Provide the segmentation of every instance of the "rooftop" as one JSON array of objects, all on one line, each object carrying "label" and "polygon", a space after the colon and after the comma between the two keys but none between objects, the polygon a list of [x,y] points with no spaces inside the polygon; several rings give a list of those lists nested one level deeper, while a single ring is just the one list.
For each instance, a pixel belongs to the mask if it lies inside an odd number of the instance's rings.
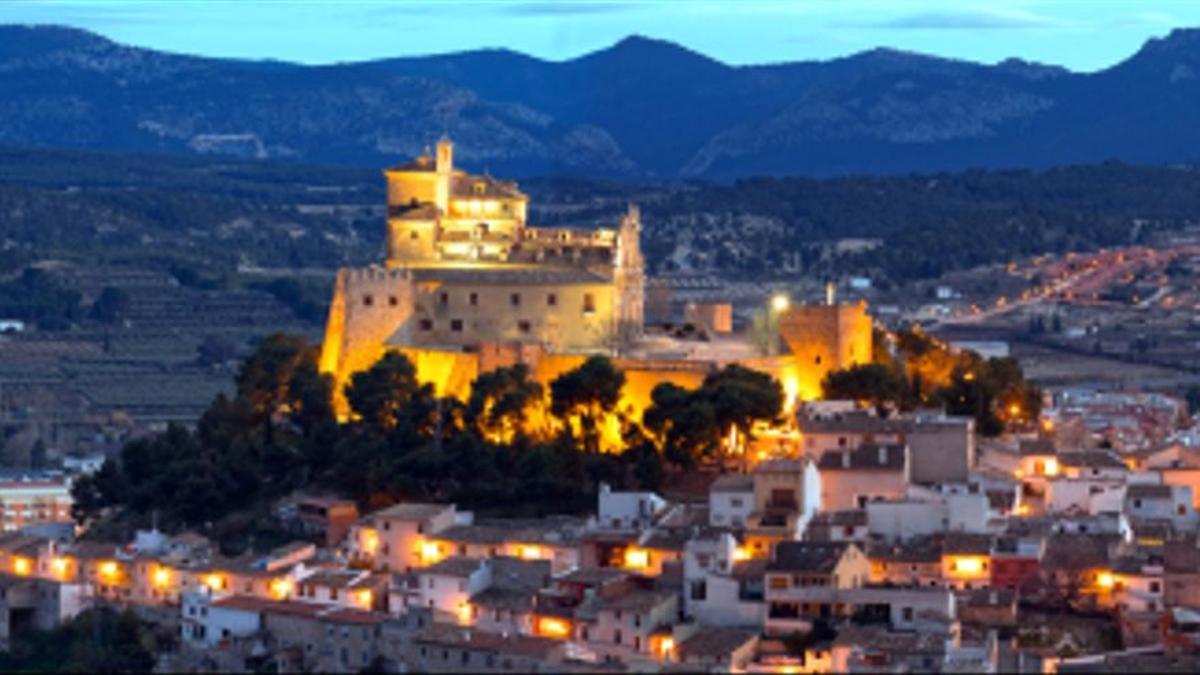
[{"label": "rooftop", "polygon": [[849,545],[845,543],[837,543],[784,541],[776,545],[771,561],[767,565],[767,571],[804,572],[826,574],[831,573],[836,567]]},{"label": "rooftop", "polygon": [[758,631],[737,628],[708,627],[702,628],[682,642],[677,648],[682,659],[707,659],[727,656],[736,650],[758,639]]},{"label": "rooftop", "polygon": [[728,473],[720,476],[714,481],[710,487],[710,492],[748,492],[753,491],[754,483],[753,476],[741,473]]},{"label": "rooftop", "polygon": [[420,521],[432,518],[453,507],[452,505],[442,504],[409,502],[407,503],[399,503],[376,512],[370,514],[371,517],[401,520]]}]

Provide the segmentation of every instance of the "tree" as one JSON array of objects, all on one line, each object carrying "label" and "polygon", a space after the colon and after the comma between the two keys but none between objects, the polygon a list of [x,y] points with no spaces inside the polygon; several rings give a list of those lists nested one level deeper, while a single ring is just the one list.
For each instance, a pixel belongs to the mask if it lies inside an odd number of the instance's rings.
[{"label": "tree", "polygon": [[[400,352],[389,352],[370,368],[353,375],[346,389],[346,396],[352,410],[364,428],[376,435],[382,435],[396,428],[406,421],[412,422],[427,417],[433,406],[433,387],[418,383],[415,366]],[[412,409],[423,402],[426,410],[418,411]]]},{"label": "tree", "polygon": [[482,436],[502,442],[510,442],[515,435],[528,427],[531,416],[543,398],[543,386],[530,378],[529,368],[522,363],[510,367],[497,369],[479,376],[473,384],[466,410],[467,422]]},{"label": "tree", "polygon": [[121,289],[114,287],[105,287],[93,303],[90,314],[92,318],[102,323],[111,324],[116,323],[128,314],[131,302],[128,293]]},{"label": "tree", "polygon": [[602,417],[615,409],[625,382],[624,373],[616,369],[609,358],[601,356],[591,356],[577,369],[564,373],[551,382],[551,412],[566,424],[569,430],[573,427],[572,421],[577,421],[585,449],[591,453],[599,450],[600,432],[599,427]]},{"label": "tree", "polygon": [[244,362],[235,379],[238,396],[248,402],[257,422],[263,425],[265,445],[272,445],[275,417],[289,409],[292,377],[302,364],[315,364],[318,356],[316,348],[304,337],[276,333],[265,339],[248,359]]},{"label": "tree", "polygon": [[99,673],[148,672],[156,665],[153,651],[154,637],[150,627],[129,610],[119,612],[110,607],[97,607],[86,610],[67,623],[51,631],[32,631],[14,640],[8,652],[0,655],[0,670],[42,672],[95,672]]},{"label": "tree", "polygon": [[828,373],[822,384],[824,399],[843,399],[869,403],[883,412],[888,402],[900,408],[908,397],[907,383],[901,373],[882,364],[873,363],[852,366],[848,368]]},{"label": "tree", "polygon": [[770,422],[776,420],[781,414],[785,398],[783,390],[779,382],[767,374],[734,364],[726,367],[706,377],[700,390],[710,401],[718,424],[722,432],[736,427],[743,436],[751,437],[755,422]]}]

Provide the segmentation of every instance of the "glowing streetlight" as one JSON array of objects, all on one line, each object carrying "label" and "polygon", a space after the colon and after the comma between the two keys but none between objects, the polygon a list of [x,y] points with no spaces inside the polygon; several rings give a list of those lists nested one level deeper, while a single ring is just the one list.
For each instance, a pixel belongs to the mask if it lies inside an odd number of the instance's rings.
[{"label": "glowing streetlight", "polygon": [[790,300],[786,295],[780,294],[776,294],[771,299],[770,304],[771,308],[774,312],[781,313],[787,310],[790,306]]}]

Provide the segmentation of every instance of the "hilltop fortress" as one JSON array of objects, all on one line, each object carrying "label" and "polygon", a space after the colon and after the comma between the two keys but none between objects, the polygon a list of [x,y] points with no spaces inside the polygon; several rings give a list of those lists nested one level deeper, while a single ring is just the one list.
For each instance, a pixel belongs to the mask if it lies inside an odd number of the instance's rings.
[{"label": "hilltop fortress", "polygon": [[770,372],[782,382],[790,403],[819,396],[821,381],[827,372],[871,359],[871,323],[864,304],[777,307],[773,322],[782,348],[761,349],[743,336],[733,335],[728,306],[690,308],[689,321],[695,330],[685,336],[647,331],[644,320],[645,272],[640,246],[640,213],[632,205],[613,229],[537,228],[527,225],[528,199],[513,182],[463,172],[454,166],[452,142],[442,138],[434,153],[385,170],[388,198],[386,256],[382,265],[338,271],[320,362],[321,371],[333,375],[339,412],[347,412],[341,391],[354,373],[368,368],[391,349],[403,352],[412,360],[422,381],[434,384],[439,394],[466,398],[478,373],[523,362],[543,385],[597,353],[611,356],[628,377],[622,405],[639,412],[648,404],[652,387],[665,380],[687,387],[698,386],[706,374],[731,362]]}]

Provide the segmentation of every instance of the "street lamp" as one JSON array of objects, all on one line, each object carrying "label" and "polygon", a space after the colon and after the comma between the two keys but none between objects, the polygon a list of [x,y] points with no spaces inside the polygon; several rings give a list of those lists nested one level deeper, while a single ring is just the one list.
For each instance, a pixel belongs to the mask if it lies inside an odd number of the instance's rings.
[{"label": "street lamp", "polygon": [[787,295],[781,294],[776,294],[771,299],[771,309],[777,313],[781,313],[787,310],[790,305],[790,301]]}]

